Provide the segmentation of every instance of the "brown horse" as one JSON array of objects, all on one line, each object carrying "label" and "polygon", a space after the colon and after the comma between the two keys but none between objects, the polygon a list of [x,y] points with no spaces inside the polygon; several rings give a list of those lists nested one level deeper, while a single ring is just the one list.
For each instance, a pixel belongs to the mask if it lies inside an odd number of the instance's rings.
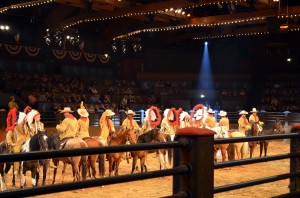
[{"label": "brown horse", "polygon": [[[52,184],[56,183],[55,182],[56,175],[57,171],[57,167],[59,163],[59,161],[63,161],[64,165],[62,173],[62,182],[64,182],[65,171],[66,169],[67,164],[71,164],[72,165],[73,175],[73,181],[79,181],[80,179],[80,170],[79,165],[81,165],[82,169],[82,179],[84,180],[86,179],[87,169],[86,162],[87,164],[87,156],[75,156],[73,157],[68,157],[56,159],[53,159],[53,162],[56,167],[54,168],[54,172]],[[69,138],[63,148],[64,149],[87,148],[89,146],[82,139],[78,138]],[[49,149],[60,149],[60,140],[58,134],[53,134],[49,136],[48,137],[48,141]]]},{"label": "brown horse", "polygon": [[[249,149],[249,145],[248,142],[239,142],[237,143],[233,143],[229,144],[229,146],[227,150],[228,152],[228,159],[231,160],[235,160],[237,155],[237,159],[245,159],[247,157]],[[230,132],[229,130],[229,137],[231,138],[235,138],[246,137],[246,135],[240,132],[234,131],[235,132]]]},{"label": "brown horse", "polygon": [[[285,133],[284,127],[278,117],[274,122],[272,122],[265,126],[260,134],[261,135],[269,135],[280,134]],[[264,151],[264,156],[267,156],[267,151],[270,140],[260,140],[260,158],[262,155],[263,149]]]},{"label": "brown horse", "polygon": [[[97,154],[93,155],[89,155],[87,161],[87,171],[88,169],[89,171],[91,167],[92,173],[93,174],[90,174],[90,170],[89,172],[89,176],[93,175],[91,176],[94,178],[96,178],[96,163],[98,159],[98,155]],[[84,142],[85,141],[89,148],[91,148],[100,147],[99,142],[95,139],[94,139],[87,137],[88,138],[83,138]]]},{"label": "brown horse", "polygon": [[[136,131],[131,129],[125,129],[121,128],[120,131],[112,135],[111,134],[111,139],[109,145],[109,146],[124,145],[125,145],[127,141],[133,142],[137,141],[135,140],[136,136]],[[118,175],[118,171],[120,163],[122,160],[124,153],[110,153],[108,154],[109,168],[109,175],[110,177],[113,171],[114,171],[116,176]]]},{"label": "brown horse", "polygon": [[[132,151],[131,154],[133,158],[132,165],[132,174],[136,168],[136,164],[138,159],[140,159],[141,172],[144,172],[144,168],[147,173],[147,168],[145,164],[146,158],[149,152],[150,153],[156,152],[158,155],[159,162],[160,164],[160,168],[168,168],[169,165],[171,161],[172,154],[172,150],[170,149],[160,149],[158,150],[152,150],[136,151]],[[161,132],[160,129],[156,128],[138,136],[137,141],[132,143],[138,144],[140,143],[163,142],[171,141],[171,140],[170,136]]]},{"label": "brown horse", "polygon": [[[252,123],[251,124],[251,130],[248,131],[247,136],[255,136],[259,135],[259,124],[258,122],[254,122]],[[249,141],[251,142],[247,142],[249,143],[250,157],[251,158],[252,158],[254,151],[257,145],[257,141]]]},{"label": "brown horse", "polygon": [[[98,157],[98,161],[99,167],[98,165],[99,171],[99,175],[100,177],[104,177],[105,175],[105,162],[106,154],[99,154]],[[105,140],[100,136],[92,136],[91,138],[97,141],[99,147],[108,146],[107,140]]]}]

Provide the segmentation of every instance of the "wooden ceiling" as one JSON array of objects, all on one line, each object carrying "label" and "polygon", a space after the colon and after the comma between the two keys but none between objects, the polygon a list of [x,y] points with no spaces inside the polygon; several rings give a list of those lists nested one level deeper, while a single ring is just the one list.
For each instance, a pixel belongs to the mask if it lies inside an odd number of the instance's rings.
[{"label": "wooden ceiling", "polygon": [[206,38],[230,35],[234,35],[269,32],[271,26],[288,25],[286,29],[278,29],[278,31],[288,31],[295,30],[300,27],[299,21],[300,11],[300,1],[282,0],[278,1],[270,0],[239,0],[235,1],[217,0],[122,0],[51,0],[24,1],[18,0],[13,1],[9,0],[2,0],[0,3],[0,10],[3,20],[10,20],[19,23],[26,23],[39,29],[42,35],[46,29],[68,31],[76,30],[81,34],[90,34],[97,44],[97,50],[105,49],[112,43],[113,39],[118,38],[125,39],[129,36],[139,37],[146,42],[148,41],[156,45],[167,45],[190,41],[196,38]]}]

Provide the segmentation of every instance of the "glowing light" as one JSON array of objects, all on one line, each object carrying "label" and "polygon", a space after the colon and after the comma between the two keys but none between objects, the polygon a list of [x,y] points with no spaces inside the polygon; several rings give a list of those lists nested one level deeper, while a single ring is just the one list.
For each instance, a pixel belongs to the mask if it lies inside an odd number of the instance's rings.
[{"label": "glowing light", "polygon": [[207,45],[208,45],[208,44],[207,40],[204,44]]}]

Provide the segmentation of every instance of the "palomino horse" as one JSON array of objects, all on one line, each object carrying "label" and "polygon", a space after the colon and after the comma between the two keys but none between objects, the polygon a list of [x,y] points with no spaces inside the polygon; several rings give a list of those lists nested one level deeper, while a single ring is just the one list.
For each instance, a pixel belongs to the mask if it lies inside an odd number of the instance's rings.
[{"label": "palomino horse", "polygon": [[[47,170],[49,166],[49,162],[48,158],[43,160],[25,161],[21,162],[21,188],[23,188],[26,184],[25,176],[27,171],[31,171],[32,182],[32,186],[37,186],[38,184],[39,176],[39,172],[40,166],[43,166],[43,179],[42,184],[44,187],[46,179],[47,171]],[[34,135],[22,145],[21,153],[22,152],[42,151],[46,151],[48,150],[47,137],[45,133],[46,132],[39,131]]]},{"label": "palomino horse", "polygon": [[[136,135],[135,134],[136,131],[131,129],[125,129],[121,128],[120,131],[112,135],[111,134],[111,138],[109,146],[124,145],[125,145],[127,141],[131,142],[135,142]],[[114,171],[116,176],[118,175],[118,171],[120,163],[124,154],[125,153],[110,153],[108,154],[109,168],[109,175],[110,177],[113,171]]]},{"label": "palomino horse", "polygon": [[[171,141],[170,135],[168,139],[167,138],[166,134],[164,134],[157,128],[156,128],[142,134],[138,136],[137,141],[132,143],[150,143],[154,141],[157,142],[164,142]],[[132,165],[132,173],[134,172],[136,165],[138,159],[140,159],[141,172],[144,172],[144,168],[147,173],[147,168],[145,164],[145,161],[148,154],[154,151],[145,150],[143,151],[132,151],[131,154],[133,158]],[[171,149],[165,150],[167,149],[160,149],[154,152],[157,152],[160,165],[160,168],[168,168],[170,160],[172,159],[167,158],[172,156],[171,151]]]},{"label": "palomino horse", "polygon": [[[227,150],[228,152],[228,159],[231,160],[235,160],[235,156],[237,156],[237,159],[245,159],[247,157],[249,150],[249,146],[248,142],[237,142],[239,143],[234,143],[230,144]],[[229,132],[229,137],[231,138],[235,138],[246,137],[246,135],[240,132],[235,131],[233,132]]]},{"label": "palomino horse", "polygon": [[[257,136],[259,133],[259,127],[260,127],[258,122],[254,122],[252,123],[251,124],[251,128],[252,129],[248,130],[247,136]],[[254,151],[257,145],[257,141],[252,141],[248,142],[249,146],[250,156],[251,159],[253,156]]]},{"label": "palomino horse", "polygon": [[[87,171],[87,165],[86,167],[87,160],[87,156],[74,156],[72,157],[68,157],[56,159],[52,159],[55,166],[52,184],[56,183],[55,182],[56,175],[57,171],[57,167],[59,163],[59,161],[63,161],[64,165],[62,173],[62,182],[64,182],[65,171],[66,169],[67,164],[71,164],[72,165],[73,175],[73,181],[79,181],[80,179],[80,164],[82,168],[82,179],[84,180],[86,179]],[[88,146],[82,139],[78,138],[74,137],[76,138],[72,138],[68,139],[63,148],[64,149],[66,149],[87,148]],[[52,134],[50,135],[49,136],[49,148],[54,150],[58,149],[62,149],[60,147],[60,140],[58,134]]]},{"label": "palomino horse", "polygon": [[[214,161],[217,162],[217,154],[218,150],[220,150],[222,155],[222,161],[223,163],[226,159],[227,150],[229,145],[230,144],[215,144],[214,147]],[[216,127],[211,130],[213,130],[217,133],[216,134],[215,133],[214,138],[228,138],[228,132],[226,128],[227,127],[221,126],[223,127]]]},{"label": "palomino horse", "polygon": [[[269,135],[280,134],[285,133],[284,127],[278,117],[274,122],[272,122],[265,126],[260,134],[261,135]],[[267,151],[270,140],[260,140],[260,158],[262,155],[263,149],[264,151],[264,155],[267,156]]]}]

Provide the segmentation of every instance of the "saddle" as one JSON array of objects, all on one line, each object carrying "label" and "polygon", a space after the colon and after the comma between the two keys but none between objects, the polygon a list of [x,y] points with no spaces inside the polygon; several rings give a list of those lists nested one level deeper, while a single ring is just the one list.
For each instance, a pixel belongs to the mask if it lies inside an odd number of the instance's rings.
[{"label": "saddle", "polygon": [[74,138],[72,137],[67,137],[61,140],[60,141],[60,148],[58,149],[63,149],[65,146],[68,140]]}]

